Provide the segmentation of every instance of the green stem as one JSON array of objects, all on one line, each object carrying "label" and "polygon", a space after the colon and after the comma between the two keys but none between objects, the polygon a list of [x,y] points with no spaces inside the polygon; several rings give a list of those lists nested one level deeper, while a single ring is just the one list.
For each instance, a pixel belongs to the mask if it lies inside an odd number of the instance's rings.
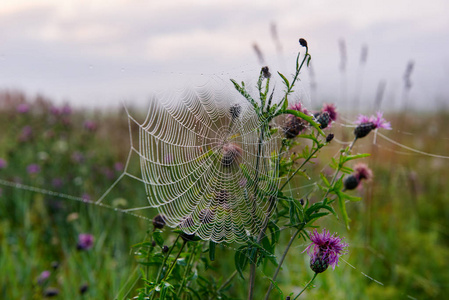
[{"label": "green stem", "polygon": [[160,277],[163,269],[168,259],[168,258],[172,252],[174,248],[174,247],[179,239],[180,236],[178,235],[175,241],[169,251],[165,257],[163,262],[160,268],[159,269],[156,280],[156,284],[160,283],[159,282]]},{"label": "green stem", "polygon": [[275,281],[283,263],[286,256],[293,242],[301,230],[303,229],[304,225],[300,226],[291,238],[288,244],[285,249],[277,268],[272,278],[271,283],[267,291],[264,299],[267,300],[269,299],[269,296],[274,285],[273,284]]},{"label": "green stem", "polygon": [[315,273],[313,277],[307,284],[304,288],[293,300],[296,300],[309,286],[314,280],[318,274],[319,273]]},{"label": "green stem", "polygon": [[195,257],[197,249],[197,245],[195,245],[194,249],[191,255],[190,255],[188,263],[186,267],[182,282],[181,283],[180,287],[177,294],[177,297],[180,298],[180,296],[182,289],[183,288],[186,281],[187,275],[190,269],[190,267],[192,263],[194,257]]},{"label": "green stem", "polygon": [[183,249],[187,242],[184,240],[183,239],[183,243],[176,257],[173,262],[168,271],[165,275],[163,279],[163,281],[166,280],[171,273],[179,257],[182,252]]},{"label": "green stem", "polygon": [[225,282],[218,288],[217,292],[221,290],[227,286],[233,279],[237,274],[238,273],[236,269]]},{"label": "green stem", "polygon": [[323,147],[319,145],[317,147],[306,159],[295,171],[286,181],[282,186],[280,189],[280,191],[282,191],[291,179],[296,175],[298,171],[302,169],[307,162]]}]

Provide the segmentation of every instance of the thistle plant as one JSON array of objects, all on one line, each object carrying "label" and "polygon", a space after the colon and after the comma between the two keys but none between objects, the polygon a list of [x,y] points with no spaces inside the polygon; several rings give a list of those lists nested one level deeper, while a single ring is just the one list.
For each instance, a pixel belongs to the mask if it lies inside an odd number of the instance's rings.
[{"label": "thistle plant", "polygon": [[[152,110],[153,115],[140,125],[140,154],[143,180],[146,186],[149,203],[159,211],[153,222],[153,229],[148,231],[149,239],[134,246],[136,257],[143,267],[142,276],[146,285],[135,299],[228,299],[227,293],[238,276],[247,279],[247,299],[254,299],[257,268],[269,263],[277,268],[267,283],[265,299],[269,299],[274,287],[285,298],[276,283],[291,246],[299,240],[313,242],[305,250],[311,257],[310,266],[315,274],[303,291],[293,299],[297,299],[316,277],[330,266],[335,268],[339,256],[346,253],[346,245],[337,235],[325,230],[321,234],[316,230],[319,219],[331,215],[342,219],[348,229],[350,222],[345,203],[362,200],[349,192],[364,179],[371,177],[369,169],[358,166],[355,171],[347,164],[369,154],[352,154],[352,148],[357,140],[380,128],[390,128],[380,113],[375,117],[360,117],[354,133],[354,141],[350,146],[340,150],[338,157],[332,159],[330,166],[335,172],[329,177],[322,173],[313,179],[307,169],[323,148],[333,142],[334,134],[327,132],[339,115],[334,104],[325,104],[320,111],[312,113],[299,102],[291,100],[302,69],[309,65],[311,57],[306,39],[299,39],[299,45],[306,51],[298,53],[292,78],[277,73],[283,85],[283,93],[277,95],[271,83],[274,76],[268,67],[262,67],[256,84],[257,92],[254,96],[243,82],[231,81],[239,95],[236,103],[218,107],[212,99],[196,97],[183,99],[186,110],[173,104],[164,104],[162,109],[156,103]],[[217,279],[207,271],[215,264],[217,250],[234,252],[236,270],[226,279]],[[294,198],[287,190],[300,182],[301,178],[314,182],[317,189],[313,189],[303,198]],[[280,244],[280,233],[289,231],[293,232],[287,245]],[[165,231],[166,226],[175,227],[175,237]],[[168,115],[172,120],[163,125],[158,119]],[[276,247],[284,246],[281,257],[276,256]],[[160,159],[169,155],[171,159]]]}]

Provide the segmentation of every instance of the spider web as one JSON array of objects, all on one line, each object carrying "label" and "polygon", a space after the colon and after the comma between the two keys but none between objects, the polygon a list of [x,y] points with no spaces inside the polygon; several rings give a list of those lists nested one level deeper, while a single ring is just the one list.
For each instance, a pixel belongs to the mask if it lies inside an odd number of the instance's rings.
[{"label": "spider web", "polygon": [[204,240],[211,240],[215,242],[242,242],[260,233],[273,207],[269,199],[276,195],[279,183],[275,161],[278,157],[282,138],[279,134],[261,133],[264,121],[260,119],[250,104],[236,92],[232,93],[226,88],[205,86],[194,89],[177,90],[157,99],[152,100],[145,121],[140,123],[128,114],[129,119],[138,126],[139,136],[138,149],[133,149],[140,159],[142,181],[145,185],[149,206],[156,208],[163,217],[168,226],[178,227],[188,234],[194,234]]}]

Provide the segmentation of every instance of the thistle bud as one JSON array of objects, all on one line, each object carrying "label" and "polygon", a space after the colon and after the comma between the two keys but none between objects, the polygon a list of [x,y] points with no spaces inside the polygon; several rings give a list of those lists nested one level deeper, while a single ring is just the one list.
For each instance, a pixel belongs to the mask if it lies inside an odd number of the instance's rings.
[{"label": "thistle bud", "polygon": [[333,140],[334,136],[334,134],[330,133],[326,138],[326,143],[328,143]]},{"label": "thistle bud", "polygon": [[362,123],[357,126],[354,130],[354,134],[356,138],[362,138],[368,135],[375,127],[373,123],[371,122],[367,123]]},{"label": "thistle bud", "polygon": [[162,252],[165,253],[167,253],[169,251],[169,247],[166,245],[165,244],[162,248]]},{"label": "thistle bud", "polygon": [[82,295],[86,293],[89,287],[88,284],[86,284],[86,283],[82,285],[79,289],[80,294]]},{"label": "thistle bud", "polygon": [[346,190],[351,190],[355,189],[359,185],[360,181],[356,176],[352,175],[351,175],[347,177],[344,182],[344,186]]},{"label": "thistle bud", "polygon": [[308,47],[307,42],[304,38],[300,38],[299,40],[299,44],[304,47]]},{"label": "thistle bud", "polygon": [[320,128],[323,129],[327,128],[331,120],[328,112],[321,112],[323,113],[319,113],[315,116],[317,121],[320,125]]},{"label": "thistle bud", "polygon": [[329,266],[329,260],[326,256],[324,252],[320,251],[316,256],[311,258],[310,261],[310,269],[316,273],[321,273],[325,271]]},{"label": "thistle bud", "polygon": [[163,229],[166,223],[163,215],[159,214],[154,217],[152,222],[155,229]]}]

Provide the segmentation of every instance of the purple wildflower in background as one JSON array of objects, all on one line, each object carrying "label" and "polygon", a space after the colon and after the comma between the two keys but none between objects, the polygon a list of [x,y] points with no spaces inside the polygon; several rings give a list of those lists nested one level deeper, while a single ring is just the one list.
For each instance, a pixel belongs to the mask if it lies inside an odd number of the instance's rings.
[{"label": "purple wildflower in background", "polygon": [[31,138],[33,131],[31,127],[31,126],[28,125],[23,127],[21,133],[19,137],[19,141],[23,142],[27,141]]},{"label": "purple wildflower in background", "polygon": [[79,233],[78,240],[77,249],[80,250],[87,250],[93,247],[94,239],[93,235],[85,233],[81,233],[80,235]]},{"label": "purple wildflower in background", "polygon": [[86,120],[83,125],[85,129],[92,132],[96,130],[97,129],[97,125],[96,122],[90,120]]},{"label": "purple wildflower in background", "polygon": [[330,232],[325,229],[320,233],[315,229],[313,233],[309,235],[312,242],[304,251],[307,251],[310,257],[310,266],[313,271],[317,273],[323,273],[330,265],[334,269],[338,265],[338,261],[340,256],[347,253],[345,248],[349,244],[344,243],[340,237],[336,236],[336,233],[330,236]]},{"label": "purple wildflower in background", "polygon": [[68,104],[66,104],[62,107],[61,112],[64,115],[70,115],[72,113],[72,109],[70,105]]},{"label": "purple wildflower in background", "polygon": [[26,103],[22,103],[17,106],[17,112],[23,114],[28,113],[30,109],[30,106]]},{"label": "purple wildflower in background", "polygon": [[0,158],[0,170],[5,168],[7,167],[7,163],[6,160],[5,160],[2,158]]},{"label": "purple wildflower in background", "polygon": [[47,281],[51,274],[51,272],[47,270],[46,270],[42,272],[41,272],[37,279],[37,283],[40,285],[42,285]]},{"label": "purple wildflower in background", "polygon": [[55,178],[52,180],[52,184],[54,188],[58,188],[62,187],[63,183],[63,180],[60,178]]},{"label": "purple wildflower in background", "polygon": [[124,167],[123,163],[119,162],[116,162],[114,165],[114,167],[115,171],[119,172],[123,171]]},{"label": "purple wildflower in background", "polygon": [[50,109],[50,113],[55,116],[59,116],[61,113],[61,109],[55,106],[51,106]]},{"label": "purple wildflower in background", "polygon": [[41,169],[39,165],[37,164],[31,164],[27,166],[27,170],[28,174],[35,174],[39,173]]},{"label": "purple wildflower in background", "polygon": [[84,202],[90,202],[91,200],[91,196],[89,194],[85,193],[84,193],[81,198],[82,198]]},{"label": "purple wildflower in background", "polygon": [[290,109],[293,110],[300,111],[298,112],[303,112],[304,114],[308,114],[308,110],[304,107],[303,106],[301,102],[299,101],[295,103],[290,106]]},{"label": "purple wildflower in background", "polygon": [[71,157],[73,161],[77,163],[81,163],[84,162],[85,158],[83,154],[81,152],[77,151],[73,152],[73,153]]}]

